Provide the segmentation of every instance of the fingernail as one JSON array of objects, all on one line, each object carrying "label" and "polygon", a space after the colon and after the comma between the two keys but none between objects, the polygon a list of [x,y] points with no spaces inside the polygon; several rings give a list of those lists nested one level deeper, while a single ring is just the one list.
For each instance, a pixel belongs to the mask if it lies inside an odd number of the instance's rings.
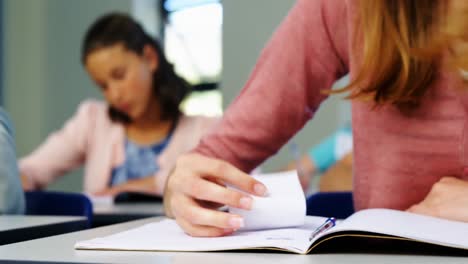
[{"label": "fingernail", "polygon": [[267,191],[265,186],[262,184],[260,184],[258,183],[254,185],[254,190],[257,195],[261,196],[265,196],[267,195]]},{"label": "fingernail", "polygon": [[244,227],[244,219],[240,217],[231,217],[229,220],[229,226],[233,228],[234,229],[240,229],[238,228]]},{"label": "fingernail", "polygon": [[250,210],[252,206],[252,198],[248,197],[242,197],[239,202],[240,206],[245,209]]}]

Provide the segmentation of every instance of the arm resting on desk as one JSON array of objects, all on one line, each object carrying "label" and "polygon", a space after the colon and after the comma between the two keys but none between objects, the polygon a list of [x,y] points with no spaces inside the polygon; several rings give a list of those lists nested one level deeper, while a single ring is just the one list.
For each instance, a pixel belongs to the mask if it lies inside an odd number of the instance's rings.
[{"label": "arm resting on desk", "polygon": [[409,212],[428,215],[457,221],[468,222],[468,181],[467,181],[452,177],[444,177],[433,185],[430,191],[424,200],[408,209]]}]

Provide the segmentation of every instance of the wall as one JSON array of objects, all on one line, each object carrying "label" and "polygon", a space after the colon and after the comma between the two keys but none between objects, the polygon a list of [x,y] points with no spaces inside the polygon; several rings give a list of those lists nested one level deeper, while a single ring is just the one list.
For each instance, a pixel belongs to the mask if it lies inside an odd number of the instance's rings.
[{"label": "wall", "polygon": [[[246,82],[260,52],[274,30],[282,20],[294,3],[294,0],[283,0],[279,1],[263,0],[223,0],[224,14],[223,37],[223,69],[222,88],[224,104],[229,104],[235,97]],[[292,139],[298,143],[302,151],[315,144],[328,135],[340,124],[350,119],[349,104],[341,100],[339,96],[333,96],[324,103],[316,114],[314,119],[299,133]],[[287,146],[262,166],[266,171],[278,169],[291,159]]]}]

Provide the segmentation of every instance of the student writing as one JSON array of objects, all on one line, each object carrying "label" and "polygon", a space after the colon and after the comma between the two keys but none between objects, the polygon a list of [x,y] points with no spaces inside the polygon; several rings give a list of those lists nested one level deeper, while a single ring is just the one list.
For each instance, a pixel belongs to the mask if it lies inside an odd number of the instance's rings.
[{"label": "student writing", "polygon": [[244,225],[240,216],[214,210],[220,203],[249,210],[253,204],[250,195],[227,188],[223,184],[234,186],[250,194],[267,195],[266,188],[246,173],[273,154],[311,119],[322,101],[328,97],[325,91],[338,79],[349,72],[352,83],[345,89],[352,100],[353,154],[353,190],[356,209],[383,207],[410,211],[460,221],[468,221],[468,135],[466,127],[468,107],[467,81],[462,73],[468,70],[467,34],[468,2],[462,0],[442,1],[427,0],[407,1],[364,0],[299,0],[266,46],[246,86],[226,112],[220,125],[203,139],[194,152],[180,157],[174,171],[169,178],[164,198],[166,211],[187,233],[197,236],[217,236],[229,234]]}]

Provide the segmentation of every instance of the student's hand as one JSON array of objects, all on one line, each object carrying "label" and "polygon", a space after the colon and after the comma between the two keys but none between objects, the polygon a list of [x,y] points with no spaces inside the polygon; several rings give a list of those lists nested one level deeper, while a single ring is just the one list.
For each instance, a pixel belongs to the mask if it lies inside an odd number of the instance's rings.
[{"label": "student's hand", "polygon": [[227,205],[233,207],[249,210],[252,206],[252,198],[247,194],[227,188],[226,184],[236,187],[244,192],[264,196],[267,192],[266,187],[255,179],[226,162],[219,160],[208,158],[198,154],[186,154],[179,158],[173,171],[168,178],[165,190],[164,199],[164,207],[167,216],[174,218],[184,231],[190,235],[209,237],[226,235],[231,233],[243,226],[243,219],[239,216],[217,210],[221,205]]},{"label": "student's hand", "polygon": [[418,204],[414,205],[407,210],[410,212],[433,216],[457,221],[468,222],[468,182],[466,181],[451,177],[443,177],[440,181],[433,185],[431,190],[424,200]]}]

